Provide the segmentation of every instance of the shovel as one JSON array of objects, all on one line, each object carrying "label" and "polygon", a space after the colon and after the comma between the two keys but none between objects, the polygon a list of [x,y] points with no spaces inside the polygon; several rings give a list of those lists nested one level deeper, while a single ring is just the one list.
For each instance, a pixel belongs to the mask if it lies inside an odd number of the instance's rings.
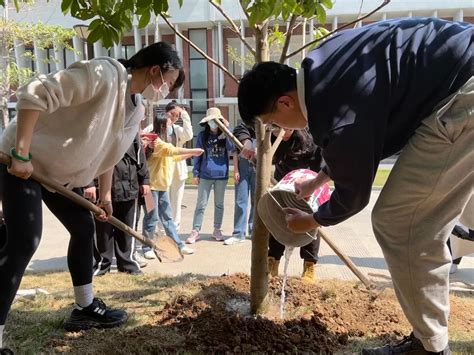
[{"label": "shovel", "polygon": [[[141,242],[143,244],[151,248],[160,262],[174,262],[183,260],[183,255],[180,250],[180,249],[174,240],[168,236],[160,236],[157,232],[153,238],[146,238],[142,235],[124,223],[113,216],[109,216],[107,222]],[[55,182],[34,171],[30,178],[45,186],[57,192],[82,207],[91,211],[94,215],[98,216],[105,213],[102,209],[83,197]],[[0,153],[0,163],[10,166],[11,158],[7,155],[3,153]]]}]

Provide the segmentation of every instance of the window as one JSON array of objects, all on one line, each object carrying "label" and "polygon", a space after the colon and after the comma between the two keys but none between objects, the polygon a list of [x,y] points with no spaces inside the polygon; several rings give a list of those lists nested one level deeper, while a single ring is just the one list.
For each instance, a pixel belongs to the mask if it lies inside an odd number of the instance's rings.
[{"label": "window", "polygon": [[66,68],[70,65],[75,62],[75,57],[73,52],[72,51],[65,48],[63,49],[64,57],[64,62],[65,68]]},{"label": "window", "polygon": [[135,46],[131,45],[122,45],[121,50],[122,48],[122,58],[127,60],[131,58],[136,52],[135,50]]},{"label": "window", "polygon": [[[196,136],[201,130],[199,123],[201,119],[205,116],[208,105],[208,79],[207,60],[192,47],[190,46],[189,66],[190,70],[189,77],[190,75],[191,103],[191,118],[194,132]],[[202,51],[207,52],[207,29],[189,29],[189,39],[198,46]]]},{"label": "window", "polygon": [[34,54],[33,49],[25,49],[24,58],[25,67],[27,68],[31,68],[32,71],[35,71],[36,69],[35,61],[33,60]]}]

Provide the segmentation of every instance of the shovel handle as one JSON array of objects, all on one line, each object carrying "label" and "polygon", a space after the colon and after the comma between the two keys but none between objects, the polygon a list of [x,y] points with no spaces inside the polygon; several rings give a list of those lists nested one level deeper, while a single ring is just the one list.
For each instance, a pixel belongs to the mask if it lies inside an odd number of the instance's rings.
[{"label": "shovel handle", "polygon": [[342,252],[332,240],[328,233],[322,228],[318,228],[318,232],[321,237],[346,265],[359,279],[364,285],[368,290],[373,290],[377,287],[372,281],[368,279],[362,271],[353,263],[351,259]]},{"label": "shovel handle", "polygon": [[[83,197],[66,188],[62,185],[34,171],[30,178],[47,187],[57,192],[82,207],[89,210],[96,215],[100,215],[105,213],[102,209]],[[137,232],[124,223],[113,216],[109,216],[107,222],[133,237],[153,249],[155,249],[154,243]],[[0,163],[10,166],[11,160],[10,156],[0,152]]]}]

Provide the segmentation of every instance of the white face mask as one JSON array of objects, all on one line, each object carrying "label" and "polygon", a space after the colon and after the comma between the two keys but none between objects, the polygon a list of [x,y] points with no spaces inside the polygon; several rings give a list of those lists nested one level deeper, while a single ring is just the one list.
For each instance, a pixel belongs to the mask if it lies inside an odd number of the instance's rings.
[{"label": "white face mask", "polygon": [[161,70],[160,69],[160,74],[162,82],[162,84],[159,89],[155,89],[154,85],[151,83],[146,87],[142,93],[143,97],[149,101],[153,102],[157,102],[167,97],[169,93],[169,88],[168,83],[164,82]]},{"label": "white face mask", "polygon": [[208,120],[208,124],[211,130],[215,130],[218,127],[216,122],[214,120],[210,120],[209,122]]}]

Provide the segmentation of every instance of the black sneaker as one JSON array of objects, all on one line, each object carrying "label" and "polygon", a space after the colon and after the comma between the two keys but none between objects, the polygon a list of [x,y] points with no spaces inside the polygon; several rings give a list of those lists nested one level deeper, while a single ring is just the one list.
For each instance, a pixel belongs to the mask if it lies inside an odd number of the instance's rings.
[{"label": "black sneaker", "polygon": [[94,298],[92,304],[86,307],[80,307],[76,303],[69,319],[65,322],[64,327],[67,331],[75,331],[86,330],[92,328],[110,328],[119,326],[126,322],[128,318],[127,313],[123,310],[108,308],[100,298]]},{"label": "black sneaker", "polygon": [[363,349],[362,352],[363,355],[384,355],[399,354],[422,355],[431,354],[448,355],[452,354],[448,345],[442,352],[430,352],[425,350],[420,340],[416,338],[412,332],[409,336],[405,337],[399,344],[393,346],[389,345],[386,345],[383,347],[371,349]]},{"label": "black sneaker", "polygon": [[11,349],[7,348],[0,348],[0,355],[14,355],[14,353]]}]

